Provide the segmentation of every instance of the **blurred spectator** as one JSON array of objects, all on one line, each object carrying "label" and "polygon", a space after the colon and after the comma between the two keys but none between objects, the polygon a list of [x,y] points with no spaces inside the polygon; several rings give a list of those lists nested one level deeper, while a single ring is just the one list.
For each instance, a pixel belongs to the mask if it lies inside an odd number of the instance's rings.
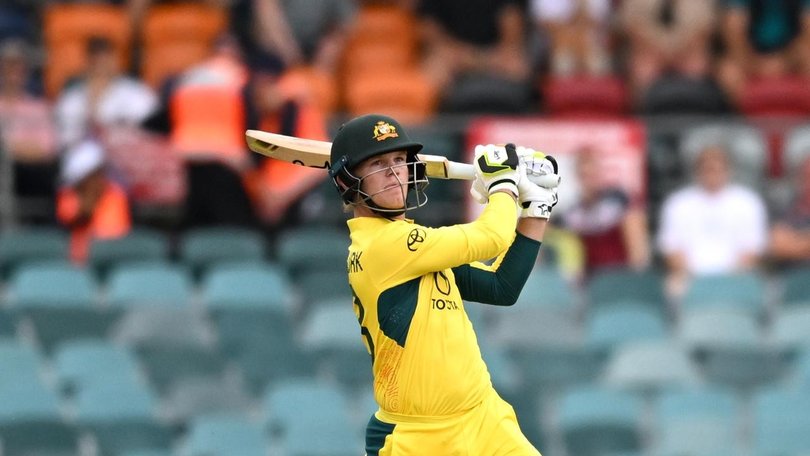
[{"label": "blurred spectator", "polygon": [[61,146],[68,147],[86,138],[98,136],[97,130],[109,125],[120,124],[138,125],[157,109],[158,102],[157,95],[145,84],[120,72],[117,66],[116,56],[113,43],[106,38],[94,37],[89,40],[87,45],[88,65],[84,75],[79,80],[68,83],[59,96],[56,106],[56,115],[60,130]]},{"label": "blurred spectator", "polygon": [[725,53],[718,70],[718,78],[732,98],[738,98],[747,80],[756,77],[780,77],[792,73],[799,73],[810,77],[810,2],[805,1],[743,0],[724,0],[722,35]]},{"label": "blurred spectator", "polygon": [[665,74],[672,73],[688,79],[699,80],[707,76],[710,69],[710,42],[715,20],[715,10],[712,1],[676,0],[622,0],[620,10],[620,22],[626,33],[629,50],[628,71],[631,85],[638,99],[655,81]]},{"label": "blurred spectator", "polygon": [[41,1],[35,0],[4,0],[0,6],[0,41],[9,38],[20,38],[28,40],[33,40],[36,36],[36,24],[38,12],[38,8],[41,7]]},{"label": "blurred spectator", "polygon": [[775,260],[789,264],[803,263],[810,264],[810,158],[806,158],[802,163],[801,168],[796,171],[794,178],[796,190],[791,203],[782,213],[778,215],[770,230],[770,254]]},{"label": "blurred spectator", "polygon": [[24,41],[17,39],[10,39],[0,43],[0,134],[3,152],[7,152],[14,162],[16,194],[23,196],[53,196],[56,174],[56,129],[53,121],[51,108],[46,100],[26,92],[26,85],[30,75],[30,48]]},{"label": "blurred spectator", "polygon": [[255,40],[263,52],[271,52],[280,57],[286,66],[310,65],[329,74],[335,74],[356,9],[355,1],[349,0],[252,0],[253,22],[251,29],[255,34]]},{"label": "blurred spectator", "polygon": [[250,226],[256,223],[254,211],[242,180],[251,163],[243,133],[250,125],[245,93],[249,79],[249,69],[245,63],[240,48],[234,36],[226,34],[217,39],[208,58],[167,82],[162,91],[161,110],[146,123],[151,127],[168,130],[173,149],[184,159],[187,180],[184,218],[187,227],[220,224]]},{"label": "blurred spectator", "polygon": [[598,75],[609,73],[611,69],[610,52],[608,48],[611,8],[611,0],[531,0],[531,12],[534,20],[550,39],[550,72],[556,76],[567,76],[583,74]]},{"label": "blurred spectator", "polygon": [[[328,140],[325,115],[311,99],[297,97],[295,88],[288,90],[282,63],[271,55],[258,53],[253,59],[251,80],[248,100],[255,111],[259,129],[303,138],[319,140]],[[308,168],[255,155],[254,159],[259,160],[258,166],[248,174],[246,181],[253,201],[261,221],[274,227],[282,222],[288,224],[296,223],[291,207],[327,176],[321,169]]]},{"label": "blurred spectator", "polygon": [[731,182],[732,163],[727,151],[723,147],[713,146],[705,149],[696,157],[694,165],[695,182],[668,196],[663,203],[658,236],[658,244],[669,270],[668,289],[672,296],[677,297],[683,292],[690,276],[723,273],[746,270],[757,267],[767,245],[767,216],[764,202],[758,194],[747,188]]},{"label": "blurred spectator", "polygon": [[529,60],[526,49],[527,30],[523,3],[519,0],[422,0],[419,9],[421,20],[421,32],[425,46],[425,69],[444,96],[439,109],[446,111],[522,112],[531,106],[532,84]]},{"label": "blurred spectator", "polygon": [[576,158],[576,175],[579,188],[579,200],[558,219],[564,227],[577,234],[584,245],[586,275],[600,268],[613,267],[629,267],[641,271],[650,265],[650,243],[645,210],[640,203],[631,199],[624,190],[604,184],[603,173],[604,167],[600,165],[600,152],[590,147],[578,151]]},{"label": "blurred spectator", "polygon": [[107,239],[125,236],[131,229],[131,219],[129,202],[125,190],[110,179],[106,173],[104,152],[99,143],[88,140],[80,143],[67,150],[63,158],[60,178],[62,186],[58,192],[57,207],[57,217],[60,223],[70,229],[70,258],[74,263],[83,264],[87,259],[91,242],[95,239]]}]

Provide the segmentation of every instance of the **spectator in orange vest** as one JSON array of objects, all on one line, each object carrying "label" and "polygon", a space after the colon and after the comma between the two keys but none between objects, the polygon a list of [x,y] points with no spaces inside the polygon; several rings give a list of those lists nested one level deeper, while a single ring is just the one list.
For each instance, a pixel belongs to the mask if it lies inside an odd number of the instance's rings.
[{"label": "spectator in orange vest", "polygon": [[[290,85],[281,60],[270,54],[262,53],[255,55],[251,65],[252,75],[248,93],[249,104],[255,117],[253,121],[261,130],[315,140],[328,140],[325,115],[313,100],[298,96],[298,91]],[[295,223],[296,214],[293,208],[299,202],[316,186],[325,179],[327,173],[323,170],[303,167],[254,155],[254,160],[258,160],[258,164],[246,177],[246,183],[261,221],[267,225],[278,226],[283,223]]]},{"label": "spectator in orange vest", "polygon": [[62,161],[61,176],[62,187],[57,193],[57,220],[70,230],[70,258],[74,263],[81,264],[85,263],[89,253],[90,245],[93,239],[110,239],[124,236],[131,230],[131,219],[129,202],[125,190],[106,175],[104,152],[98,143],[88,140],[80,143],[67,151]]}]

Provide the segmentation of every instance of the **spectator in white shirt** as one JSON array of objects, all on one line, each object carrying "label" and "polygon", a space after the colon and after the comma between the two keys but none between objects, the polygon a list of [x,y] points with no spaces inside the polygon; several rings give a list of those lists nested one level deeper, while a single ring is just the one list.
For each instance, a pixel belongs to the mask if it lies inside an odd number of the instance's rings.
[{"label": "spectator in white shirt", "polygon": [[56,104],[56,117],[58,122],[61,146],[69,147],[91,136],[99,136],[99,129],[115,124],[137,125],[147,118],[158,106],[158,98],[152,89],[139,80],[125,75],[120,71],[112,43],[107,38],[95,37],[90,39],[87,46],[88,64],[85,74],[80,80],[68,84],[61,93]]},{"label": "spectator in white shirt", "polygon": [[767,246],[767,216],[764,201],[757,193],[731,181],[732,166],[727,150],[714,146],[704,149],[694,162],[695,182],[667,197],[662,208],[658,237],[658,246],[664,257],[669,273],[667,284],[668,290],[673,297],[679,297],[686,287],[690,276],[729,273],[753,269],[757,266]]}]

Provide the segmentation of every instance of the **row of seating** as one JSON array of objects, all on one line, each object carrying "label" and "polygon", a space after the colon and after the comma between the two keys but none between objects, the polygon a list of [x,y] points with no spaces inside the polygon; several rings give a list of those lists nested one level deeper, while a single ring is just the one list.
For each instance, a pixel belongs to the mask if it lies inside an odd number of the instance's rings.
[{"label": "row of seating", "polygon": [[[74,446],[78,431],[90,432],[103,454],[124,454],[125,450],[140,448],[161,449],[166,455],[171,445],[181,454],[232,454],[223,449],[245,448],[246,454],[264,454],[271,445],[281,447],[281,454],[358,454],[365,420],[375,408],[369,387],[353,395],[342,385],[312,377],[275,380],[255,399],[203,399],[203,394],[213,395],[216,389],[200,389],[197,407],[178,414],[183,402],[170,395],[161,399],[141,377],[137,360],[128,349],[102,341],[77,341],[65,344],[47,360],[32,347],[15,341],[1,341],[0,362],[5,367],[0,374],[0,432],[7,454],[38,445]],[[556,443],[564,450],[553,454],[586,455],[619,454],[679,455],[802,454],[810,449],[810,423],[806,412],[810,399],[810,350],[801,355],[789,381],[742,393],[722,385],[703,384],[688,378],[667,379],[651,367],[663,368],[674,360],[660,351],[647,353],[648,363],[635,369],[660,382],[655,390],[639,384],[604,381],[569,384],[551,394],[539,387],[511,396],[509,388],[497,387],[517,405],[526,434],[539,435],[535,443],[545,451],[553,450]],[[539,396],[537,414],[523,413],[532,396]],[[54,388],[44,379],[51,369]],[[494,376],[499,366],[488,358]],[[243,435],[242,443],[231,440]]]}]

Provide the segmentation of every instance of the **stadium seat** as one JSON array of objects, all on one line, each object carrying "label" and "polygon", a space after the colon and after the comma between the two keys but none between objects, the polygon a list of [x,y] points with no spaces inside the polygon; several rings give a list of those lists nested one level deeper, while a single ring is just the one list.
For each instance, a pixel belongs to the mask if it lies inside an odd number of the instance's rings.
[{"label": "stadium seat", "polygon": [[701,456],[732,456],[742,454],[740,430],[742,407],[741,400],[731,390],[698,388],[665,391],[655,399],[653,407],[654,418],[652,453],[657,456],[676,456],[680,455]]},{"label": "stadium seat", "polygon": [[640,425],[642,417],[642,400],[631,393],[606,389],[596,386],[586,386],[569,390],[561,395],[557,422],[568,454],[580,456],[595,456],[640,450],[642,437]]},{"label": "stadium seat", "polygon": [[78,339],[61,343],[54,351],[53,360],[53,366],[61,389],[71,395],[86,385],[95,382],[113,382],[136,381],[140,375],[140,369],[135,355],[125,348],[115,345],[104,339]]},{"label": "stadium seat", "polygon": [[112,322],[112,315],[100,306],[95,280],[90,270],[75,267],[68,263],[60,262],[49,262],[20,266],[10,282],[10,309],[20,318],[30,318],[34,325],[39,342],[48,350],[61,341],[73,338],[103,336]]},{"label": "stadium seat", "polygon": [[111,334],[113,340],[135,350],[145,369],[152,384],[162,393],[176,381],[193,376],[207,376],[216,377],[223,374],[225,367],[225,358],[216,342],[216,328],[198,308],[144,308],[130,310],[118,321]]},{"label": "stadium seat", "polygon": [[242,228],[232,227],[214,227],[210,228],[197,228],[187,232],[182,237],[179,249],[181,261],[190,267],[196,279],[200,277],[206,269],[218,263],[254,261],[259,262],[264,261],[266,256],[266,247],[264,238],[260,232]]},{"label": "stadium seat", "polygon": [[185,268],[163,262],[154,263],[124,264],[112,269],[108,282],[106,300],[112,308],[122,310],[141,307],[169,307],[182,308],[190,304],[192,282]]},{"label": "stadium seat", "polygon": [[76,423],[84,430],[93,433],[102,455],[112,455],[138,449],[168,448],[171,442],[171,432],[157,419],[157,397],[146,387],[134,382],[98,382],[76,391]]},{"label": "stadium seat", "polygon": [[286,273],[273,263],[251,263],[233,264],[213,266],[205,277],[202,287],[202,301],[216,323],[219,334],[219,343],[226,355],[237,361],[243,368],[248,381],[253,389],[261,389],[268,380],[291,373],[300,373],[299,368],[304,362],[294,339],[294,316],[292,288]]},{"label": "stadium seat", "polygon": [[16,267],[25,262],[48,260],[68,260],[68,237],[64,231],[54,228],[34,228],[30,227],[16,231],[7,231],[0,234],[0,277],[8,278]]},{"label": "stadium seat", "polygon": [[600,77],[578,76],[576,77],[553,77],[541,85],[541,89],[543,96],[545,107],[549,115],[556,117],[598,118],[613,118],[623,116],[628,112],[629,100],[627,90],[620,78],[610,76]]},{"label": "stadium seat", "polygon": [[739,181],[758,189],[762,188],[768,167],[768,143],[762,132],[755,127],[744,123],[734,122],[727,122],[721,123],[713,122],[686,129],[681,136],[680,156],[684,165],[691,167],[700,152],[710,146],[724,146],[734,158],[735,176]]},{"label": "stadium seat", "polygon": [[[0,439],[2,443],[3,454],[16,455],[65,454],[76,454],[78,432],[65,418],[60,411],[59,399],[56,393],[48,388],[42,381],[36,378],[29,378],[24,381],[0,381]],[[10,365],[3,363],[3,370]]]},{"label": "stadium seat", "polygon": [[807,431],[810,427],[810,416],[807,412],[810,408],[810,393],[808,389],[787,390],[774,388],[758,391],[753,398],[753,444],[754,454],[765,455],[810,454],[810,435]]},{"label": "stadium seat", "polygon": [[151,6],[146,13],[144,20],[141,39],[143,54],[142,79],[155,88],[160,88],[167,78],[177,74],[199,62],[209,55],[211,47],[216,37],[226,30],[228,23],[227,12],[222,8],[196,2],[186,1]]},{"label": "stadium seat", "polygon": [[0,371],[0,385],[13,384],[22,384],[39,381],[42,372],[44,360],[41,355],[32,345],[20,343],[14,339],[0,338],[0,366],[4,366]]},{"label": "stadium seat", "polygon": [[605,366],[603,382],[612,387],[634,390],[640,393],[655,393],[669,387],[686,386],[694,385],[700,382],[701,378],[697,367],[689,357],[687,351],[671,340],[643,341],[628,343],[618,346],[610,356]]},{"label": "stadium seat", "polygon": [[90,38],[100,36],[108,39],[113,43],[118,59],[119,69],[126,70],[129,65],[132,36],[131,23],[124,6],[93,3],[57,4],[53,3],[44,8],[42,22],[45,45],[49,57],[44,70],[45,87],[48,97],[55,97],[69,79],[83,72],[86,64],[85,44]]},{"label": "stadium seat", "polygon": [[806,78],[789,76],[785,77],[761,78],[749,81],[740,93],[739,108],[743,113],[749,116],[805,116],[810,114],[810,82]]},{"label": "stadium seat", "polygon": [[[361,454],[363,450],[361,430],[349,428],[350,418],[349,399],[335,386],[310,380],[298,379],[274,384],[267,392],[263,400],[263,406],[266,417],[266,425],[272,439],[277,439],[286,454],[290,456],[303,456],[315,454],[325,456],[344,456]],[[317,428],[317,438],[313,438],[313,432]]]},{"label": "stadium seat", "polygon": [[657,310],[664,316],[666,308],[666,300],[663,290],[663,278],[659,271],[653,270],[648,270],[641,272],[623,268],[614,268],[597,271],[586,285],[589,306],[594,309],[618,303],[623,304],[630,302],[649,305],[652,310]]},{"label": "stadium seat", "polygon": [[268,443],[260,424],[248,419],[241,415],[232,415],[218,414],[198,417],[191,421],[189,432],[181,450],[182,454],[186,456],[199,456],[236,454],[246,456],[263,456],[268,454]]},{"label": "stadium seat", "polygon": [[710,308],[684,311],[678,327],[677,337],[697,358],[707,379],[714,382],[739,387],[750,387],[777,379],[783,372],[783,359],[778,351],[765,346],[763,334],[754,316],[743,311],[724,308]]},{"label": "stadium seat", "polygon": [[315,308],[302,324],[300,329],[301,337],[300,341],[302,349],[309,353],[315,362],[318,373],[327,377],[337,380],[340,384],[350,388],[363,387],[369,387],[372,381],[371,370],[371,358],[363,342],[356,316],[349,301],[343,307],[336,306],[322,307]]},{"label": "stadium seat", "polygon": [[112,239],[96,239],[91,244],[89,256],[89,264],[101,279],[105,279],[110,269],[122,263],[128,262],[151,261],[164,261],[169,259],[169,243],[166,235],[156,230],[140,227],[132,230],[124,237]]},{"label": "stadium seat", "polygon": [[328,227],[308,227],[299,229],[285,231],[280,234],[277,241],[277,250],[276,254],[279,261],[294,280],[303,272],[317,270],[341,271],[345,273],[349,242],[347,230]]},{"label": "stadium seat", "polygon": [[765,287],[764,280],[759,276],[753,273],[739,273],[708,275],[694,277],[688,287],[681,303],[682,311],[705,308],[724,308],[742,311],[757,315],[764,311],[765,301]]},{"label": "stadium seat", "polygon": [[797,267],[786,271],[780,276],[783,280],[783,288],[779,300],[782,307],[799,306],[810,305],[810,267]]},{"label": "stadium seat", "polygon": [[566,279],[556,268],[541,267],[535,267],[532,271],[527,280],[515,305],[516,306],[533,306],[537,305],[545,307],[553,307],[567,311],[574,312],[578,304],[578,299],[573,288]]},{"label": "stadium seat", "polygon": [[646,115],[722,115],[732,111],[732,107],[726,95],[720,87],[711,79],[698,79],[675,74],[661,76],[651,84],[637,106],[636,111]]},{"label": "stadium seat", "polygon": [[135,449],[120,453],[120,456],[174,456],[170,449]]},{"label": "stadium seat", "polygon": [[606,355],[619,346],[625,343],[639,341],[660,341],[668,338],[668,331],[666,323],[659,313],[647,306],[630,303],[625,305],[615,304],[611,306],[595,309],[589,313],[585,331],[586,345]]},{"label": "stadium seat", "polygon": [[177,425],[183,425],[197,417],[220,413],[235,414],[246,414],[250,412],[253,405],[253,399],[237,376],[226,376],[217,378],[190,376],[174,382],[165,394],[162,401],[164,415],[168,421]]},{"label": "stadium seat", "polygon": [[311,306],[313,302],[329,298],[341,298],[350,302],[352,295],[352,291],[348,281],[346,269],[333,271],[325,270],[318,270],[300,273],[295,281],[295,287],[303,301],[305,308]]},{"label": "stadium seat", "polygon": [[437,89],[430,79],[417,67],[410,70],[381,68],[377,71],[360,73],[356,74],[346,82],[344,89],[346,96],[345,103],[347,111],[352,115],[359,115],[370,112],[379,112],[393,117],[405,124],[419,123],[424,122],[434,115],[438,109],[439,97]]},{"label": "stadium seat", "polygon": [[784,353],[790,355],[794,354],[798,351],[810,346],[810,314],[810,302],[806,305],[789,307],[779,309],[774,316],[769,333],[769,338],[770,346],[780,350]]},{"label": "stadium seat", "polygon": [[786,170],[798,170],[801,164],[810,154],[810,124],[805,124],[791,129],[785,134],[783,146],[783,159]]}]

